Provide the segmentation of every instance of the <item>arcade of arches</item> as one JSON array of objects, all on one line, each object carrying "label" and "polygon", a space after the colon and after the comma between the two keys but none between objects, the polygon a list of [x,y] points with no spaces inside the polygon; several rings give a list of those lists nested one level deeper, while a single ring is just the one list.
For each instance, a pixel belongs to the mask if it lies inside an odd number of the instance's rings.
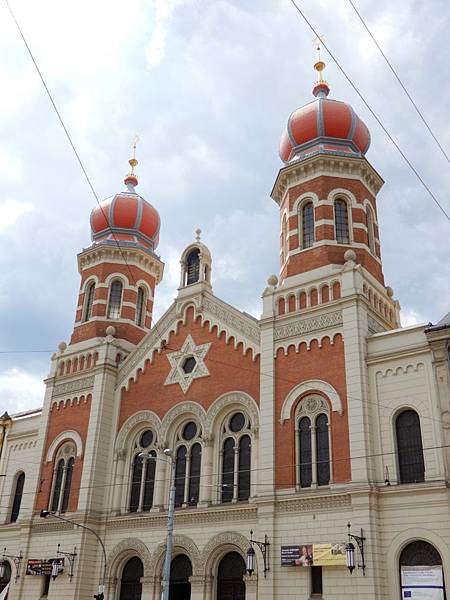
[{"label": "arcade of arches", "polygon": [[[221,558],[217,568],[217,580],[215,596],[217,600],[246,600],[244,576],[246,571],[245,561],[239,553],[232,551]],[[184,554],[179,554],[173,558],[171,565],[169,600],[191,600],[191,586],[190,579],[192,575],[192,565],[190,559]],[[142,590],[143,565],[141,560],[136,556],[129,559],[123,567],[120,585],[120,593],[119,600],[141,600]]]}]

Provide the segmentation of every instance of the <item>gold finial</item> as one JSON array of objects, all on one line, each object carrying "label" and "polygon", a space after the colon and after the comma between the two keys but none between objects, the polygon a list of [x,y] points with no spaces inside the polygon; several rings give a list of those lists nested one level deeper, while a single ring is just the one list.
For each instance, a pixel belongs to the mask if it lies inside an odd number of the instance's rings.
[{"label": "gold finial", "polygon": [[137,144],[139,141],[139,137],[136,135],[133,141],[132,147],[133,149],[133,156],[128,161],[131,167],[131,171],[130,175],[135,176],[134,169],[138,164],[138,160],[136,158],[136,148]]},{"label": "gold finial", "polygon": [[321,47],[325,40],[325,37],[322,35],[313,39],[313,44],[317,51],[318,55],[318,61],[314,64],[314,68],[318,74],[317,78],[319,83],[325,82],[323,78],[322,73],[325,68],[325,63],[321,59]]}]

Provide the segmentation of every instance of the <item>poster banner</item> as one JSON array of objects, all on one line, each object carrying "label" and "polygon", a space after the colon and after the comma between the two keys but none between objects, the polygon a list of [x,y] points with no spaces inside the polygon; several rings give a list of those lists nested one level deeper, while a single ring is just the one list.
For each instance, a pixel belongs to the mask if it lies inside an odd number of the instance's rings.
[{"label": "poster banner", "polygon": [[49,576],[53,574],[52,571],[54,564],[57,564],[58,574],[62,573],[64,570],[64,558],[53,558],[49,559],[28,559],[27,564],[26,575],[45,575]]},{"label": "poster banner", "polygon": [[402,599],[411,600],[444,600],[444,590],[442,566],[401,566],[401,581]]},{"label": "poster banner", "polygon": [[313,566],[313,546],[310,544],[303,544],[305,545],[281,546],[281,566]]},{"label": "poster banner", "polygon": [[313,564],[317,566],[346,566],[346,561],[345,544],[341,544],[313,544]]}]

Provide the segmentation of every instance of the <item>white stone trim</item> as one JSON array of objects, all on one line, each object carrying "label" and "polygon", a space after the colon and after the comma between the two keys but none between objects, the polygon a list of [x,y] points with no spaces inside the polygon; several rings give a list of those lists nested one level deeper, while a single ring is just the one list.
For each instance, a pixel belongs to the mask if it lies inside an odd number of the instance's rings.
[{"label": "white stone trim", "polygon": [[125,421],[117,435],[115,445],[116,452],[124,449],[128,449],[127,445],[130,437],[135,434],[138,429],[143,426],[153,426],[157,437],[159,441],[159,437],[158,434],[161,428],[161,421],[157,414],[149,410],[136,412]]},{"label": "white stone trim", "polygon": [[80,436],[77,431],[71,430],[67,430],[57,435],[49,446],[46,457],[46,462],[52,462],[54,457],[55,452],[60,443],[65,439],[69,439],[75,443],[76,449],[76,456],[81,458],[83,451],[83,444]]},{"label": "white stone trim", "polygon": [[280,422],[282,425],[285,421],[290,419],[292,407],[299,396],[307,392],[321,391],[328,397],[331,403],[333,411],[342,415],[343,411],[343,407],[341,399],[338,393],[333,386],[326,382],[321,380],[308,380],[296,386],[289,392],[284,401],[281,409],[280,418]]},{"label": "white stone trim", "polygon": [[80,289],[80,293],[85,293],[87,286],[94,282],[96,289],[100,285],[99,283],[98,276],[94,274],[92,274],[87,278],[83,284]]}]

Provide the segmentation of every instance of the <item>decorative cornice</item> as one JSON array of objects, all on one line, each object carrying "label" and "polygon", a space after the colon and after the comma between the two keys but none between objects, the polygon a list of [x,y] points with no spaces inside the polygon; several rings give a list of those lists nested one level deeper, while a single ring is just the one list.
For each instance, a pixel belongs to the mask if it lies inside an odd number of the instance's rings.
[{"label": "decorative cornice", "polygon": [[387,331],[387,328],[382,325],[370,315],[368,315],[368,329],[370,333],[379,333]]},{"label": "decorative cornice", "polygon": [[161,281],[164,267],[164,263],[154,254],[150,251],[138,248],[129,248],[122,246],[118,247],[118,245],[109,246],[105,244],[92,246],[82,251],[78,256],[78,265],[80,274],[83,270],[105,262],[111,262],[124,265],[134,265],[144,270],[154,276],[157,284]]},{"label": "decorative cornice", "polygon": [[295,161],[280,169],[270,196],[280,205],[284,197],[286,192],[290,187],[321,176],[339,177],[345,179],[356,179],[361,181],[373,195],[376,195],[381,188],[384,182],[380,176],[365,158],[337,157],[319,155],[303,160]]},{"label": "decorative cornice", "polygon": [[333,312],[328,313],[307,319],[299,319],[292,323],[275,327],[274,332],[274,340],[279,340],[319,330],[337,326],[342,324],[342,311],[338,310]]},{"label": "decorative cornice", "polygon": [[87,377],[70,381],[56,385],[53,390],[53,397],[59,396],[92,388],[94,384],[95,377],[93,375],[88,377]]}]

